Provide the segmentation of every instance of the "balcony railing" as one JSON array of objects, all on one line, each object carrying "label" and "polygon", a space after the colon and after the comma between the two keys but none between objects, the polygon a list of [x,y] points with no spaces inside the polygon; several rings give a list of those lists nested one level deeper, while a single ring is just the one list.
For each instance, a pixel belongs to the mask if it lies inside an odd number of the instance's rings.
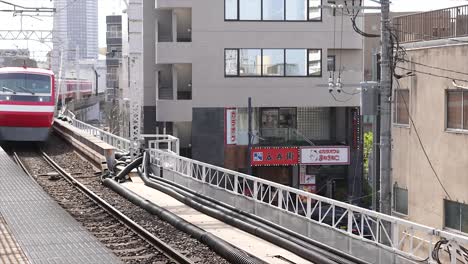
[{"label": "balcony railing", "polygon": [[414,14],[410,15],[400,16],[393,19],[393,23],[396,29],[400,42],[405,43],[441,39],[460,37],[468,36],[468,5],[437,10],[433,11]]}]

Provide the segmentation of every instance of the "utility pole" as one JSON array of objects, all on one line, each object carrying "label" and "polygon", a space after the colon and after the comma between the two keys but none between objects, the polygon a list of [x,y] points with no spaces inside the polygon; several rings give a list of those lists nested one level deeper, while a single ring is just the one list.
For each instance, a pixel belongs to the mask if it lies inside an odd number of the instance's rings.
[{"label": "utility pole", "polygon": [[393,51],[391,45],[389,10],[389,0],[381,0],[381,71],[380,94],[380,212],[391,215],[391,133],[391,97],[392,91],[391,82],[392,74],[390,64]]},{"label": "utility pole", "polygon": [[129,49],[130,67],[129,65],[130,79],[130,139],[131,143],[130,150],[132,160],[138,156],[140,152],[141,142],[141,131],[142,107],[141,105],[143,101],[143,15],[144,5],[142,0],[129,0],[129,10],[134,10],[129,13]]}]

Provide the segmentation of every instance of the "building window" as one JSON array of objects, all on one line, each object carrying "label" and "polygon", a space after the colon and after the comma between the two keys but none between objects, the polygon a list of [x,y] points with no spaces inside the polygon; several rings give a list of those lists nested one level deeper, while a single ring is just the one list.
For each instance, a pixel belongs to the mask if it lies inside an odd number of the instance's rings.
[{"label": "building window", "polygon": [[327,70],[328,72],[332,72],[336,71],[336,56],[334,55],[331,55],[327,56]]},{"label": "building window", "polygon": [[410,105],[409,97],[409,90],[407,89],[397,89],[393,92],[395,92],[395,100],[393,112],[393,120],[395,124],[404,125],[409,125],[409,103]]},{"label": "building window", "polygon": [[262,54],[263,64],[262,62],[263,71],[263,75],[266,76],[284,76],[284,49],[263,49]]},{"label": "building window", "polygon": [[241,49],[240,52],[240,67],[239,72],[240,76],[261,76],[261,49]]},{"label": "building window", "polygon": [[309,0],[309,7],[308,5],[309,11],[309,15],[308,19],[312,21],[315,20],[321,20],[321,10],[319,7],[321,4],[321,0]]},{"label": "building window", "polygon": [[301,21],[302,20],[306,20],[307,14],[307,0],[306,1],[302,0],[287,0],[286,3],[286,20],[293,20],[291,21],[297,20]]},{"label": "building window", "polygon": [[321,49],[225,49],[225,77],[231,77],[235,76],[278,77],[286,76],[295,77],[321,77]]},{"label": "building window", "polygon": [[456,90],[458,91],[447,91],[446,114],[447,112],[447,128],[450,129],[464,130],[468,130],[468,91]]},{"label": "building window", "polygon": [[228,20],[238,20],[238,0],[225,0],[225,19]]},{"label": "building window", "polygon": [[238,50],[236,49],[226,49],[225,52],[225,75],[228,76],[237,76],[239,75],[238,70]]},{"label": "building window", "polygon": [[395,212],[400,213],[398,214],[408,215],[408,191],[409,190],[398,187],[395,183],[394,188],[394,208]]},{"label": "building window", "polygon": [[308,75],[311,76],[321,76],[321,50],[308,50]]},{"label": "building window", "polygon": [[122,26],[118,24],[108,24],[107,27],[107,38],[121,38],[122,36]]},{"label": "building window", "polygon": [[286,52],[286,75],[289,76],[306,76],[306,71],[307,51],[304,49],[287,49]]},{"label": "building window", "polygon": [[225,0],[225,20],[227,21],[231,20],[260,21],[321,21],[322,17],[322,12],[320,7],[321,3],[321,0]]},{"label": "building window", "polygon": [[468,205],[466,204],[451,201],[447,200],[444,200],[444,219],[445,227],[460,231],[468,234]]},{"label": "building window", "polygon": [[261,4],[262,0],[239,0],[239,16],[240,20],[261,20],[261,8],[262,10]]},{"label": "building window", "polygon": [[284,0],[263,0],[262,16],[263,20],[273,20],[271,21],[280,20],[284,20]]}]

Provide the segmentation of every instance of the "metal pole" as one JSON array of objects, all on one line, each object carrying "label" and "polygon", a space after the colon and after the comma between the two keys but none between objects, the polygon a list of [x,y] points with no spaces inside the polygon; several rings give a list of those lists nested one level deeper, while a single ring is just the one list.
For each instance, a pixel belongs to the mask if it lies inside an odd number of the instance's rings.
[{"label": "metal pole", "polygon": [[392,74],[390,66],[391,57],[393,52],[390,44],[391,40],[390,31],[389,8],[389,0],[381,0],[381,43],[382,47],[381,54],[381,67],[380,106],[380,212],[387,214],[391,214],[391,133],[391,98],[392,90],[391,83]]},{"label": "metal pole", "polygon": [[99,79],[99,75],[96,69],[94,68],[93,68],[95,75],[95,84],[96,90],[95,95],[98,96],[98,90],[99,86],[98,85]]},{"label": "metal pole", "polygon": [[252,159],[251,155],[252,145],[252,107],[252,100],[250,96],[248,99],[248,162],[248,175],[252,175]]},{"label": "metal pole", "polygon": [[[372,122],[372,133],[373,137],[372,146],[372,159],[368,160],[371,162],[370,166],[369,174],[371,178],[372,198],[372,209],[378,212],[378,204],[377,202],[379,198],[378,192],[379,188],[379,167],[380,157],[379,153],[380,149],[378,143],[380,142],[379,127],[378,127],[380,119],[378,114],[374,114]],[[378,55],[375,53],[372,58],[372,81],[378,82],[380,78],[379,79],[378,72]],[[380,89],[375,88],[375,92],[373,95],[376,102],[376,108],[374,108],[374,111],[379,111],[380,107],[379,98],[379,93]]]}]

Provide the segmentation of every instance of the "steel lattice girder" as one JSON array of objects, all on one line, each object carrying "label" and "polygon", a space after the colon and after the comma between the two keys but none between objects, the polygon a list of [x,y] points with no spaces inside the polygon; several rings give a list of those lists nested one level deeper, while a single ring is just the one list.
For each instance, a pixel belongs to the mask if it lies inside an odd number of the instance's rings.
[{"label": "steel lattice girder", "polygon": [[40,42],[52,42],[53,36],[54,31],[48,30],[0,30],[0,40],[36,40]]}]

